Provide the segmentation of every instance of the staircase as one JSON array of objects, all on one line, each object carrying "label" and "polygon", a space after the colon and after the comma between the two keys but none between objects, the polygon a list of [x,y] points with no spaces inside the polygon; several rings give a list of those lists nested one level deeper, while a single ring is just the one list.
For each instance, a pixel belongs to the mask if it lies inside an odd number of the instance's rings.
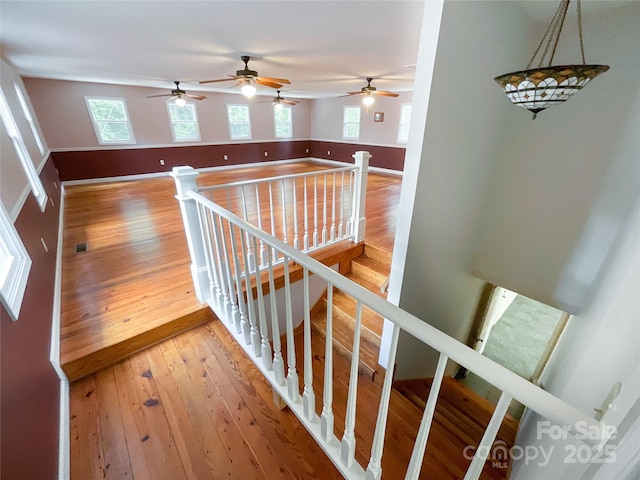
[{"label": "staircase", "polygon": [[[365,244],[363,254],[351,261],[346,277],[382,297],[386,299],[386,287],[390,270],[391,254],[379,248]],[[384,319],[379,315],[365,306],[362,313],[362,327],[360,345],[360,374],[367,375],[378,383],[384,377],[378,373],[384,373],[384,368],[378,364],[378,359]],[[333,295],[333,332],[334,348],[350,358],[352,349],[354,333],[354,325],[356,313],[356,301],[336,288]],[[327,299],[326,293],[312,309],[311,322],[314,333],[321,336],[324,340],[326,333],[326,317]]]},{"label": "staircase", "polygon": [[[461,479],[469,464],[471,456],[489,422],[495,406],[451,377],[444,377],[429,442],[431,446],[427,449],[420,478]],[[399,478],[404,476],[409,459],[414,438],[430,391],[432,379],[395,381],[391,395],[389,421],[386,442],[394,445],[382,461],[386,478]],[[372,424],[375,420],[376,410],[385,369],[377,363],[383,322],[381,316],[363,307],[358,384],[359,395],[369,400],[358,404],[358,428],[356,458],[364,467],[373,436]],[[356,304],[355,300],[336,289],[333,296],[333,308],[334,382],[336,401],[334,405],[337,433],[342,434],[341,425],[344,421],[346,396],[353,341]],[[351,260],[346,277],[385,299],[392,254],[378,248],[365,244],[363,254]],[[311,318],[314,359],[313,364],[314,378],[322,378],[326,335],[326,314],[327,299],[325,294],[312,309]],[[482,479],[500,480],[508,478],[510,466],[508,459],[494,458],[490,455],[481,474]],[[499,431],[495,445],[510,449],[514,444],[519,421],[507,414]],[[295,333],[299,367],[302,373],[303,332],[301,328]],[[319,399],[322,395],[322,385],[313,385]],[[321,415],[320,402],[316,402],[317,413]],[[465,448],[470,452],[466,457]]]}]

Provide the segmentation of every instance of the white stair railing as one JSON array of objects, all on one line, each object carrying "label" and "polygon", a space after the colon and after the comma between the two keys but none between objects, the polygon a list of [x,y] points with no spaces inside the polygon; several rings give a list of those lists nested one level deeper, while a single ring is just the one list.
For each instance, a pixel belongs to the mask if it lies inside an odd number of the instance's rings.
[{"label": "white stair railing", "polygon": [[[198,192],[213,202],[223,206],[246,221],[291,245],[296,249],[307,253],[344,240],[363,241],[366,225],[365,213],[366,191],[370,154],[364,150],[354,153],[355,165],[302,173],[228,183],[223,185],[197,187]],[[264,241],[260,240],[258,250],[247,243],[250,270],[255,269],[254,258],[262,268],[266,265]],[[190,170],[179,167],[174,170],[174,176],[191,176]],[[275,265],[283,260],[279,257],[272,259]],[[328,225],[327,212],[332,220]]]},{"label": "white stair railing", "polygon": [[[382,477],[381,463],[392,385],[392,375],[385,376],[370,456],[366,468],[355,460],[358,359],[361,313],[365,306],[394,323],[389,364],[394,365],[399,331],[403,330],[441,354],[406,474],[405,479],[418,479],[441,384],[448,359],[470,370],[503,392],[464,478],[472,480],[479,477],[511,399],[515,399],[571,433],[578,433],[576,426],[602,432],[602,439],[585,438],[585,442],[601,446],[607,439],[604,435],[614,430],[603,426],[593,418],[431,326],[426,322],[404,311],[223,207],[197,191],[194,171],[189,167],[176,167],[174,173],[192,259],[192,269],[198,297],[207,302],[279,395],[291,409],[346,478],[375,480]],[[334,289],[338,289],[355,299],[357,307],[356,322],[345,422],[342,439],[335,436],[333,411],[332,320],[331,314]],[[327,324],[322,406],[318,415],[313,387],[309,290],[309,275],[323,279],[327,285]],[[303,278],[304,323],[303,386],[300,390],[292,313],[291,277],[295,274]],[[285,312],[277,310],[275,294],[277,276],[284,276]],[[286,316],[286,372],[280,341],[279,314]],[[264,258],[255,269],[249,253],[264,248]],[[351,214],[350,224],[356,227],[361,217]],[[267,311],[271,318],[271,333],[268,328]],[[342,175],[334,171],[331,175]]]}]

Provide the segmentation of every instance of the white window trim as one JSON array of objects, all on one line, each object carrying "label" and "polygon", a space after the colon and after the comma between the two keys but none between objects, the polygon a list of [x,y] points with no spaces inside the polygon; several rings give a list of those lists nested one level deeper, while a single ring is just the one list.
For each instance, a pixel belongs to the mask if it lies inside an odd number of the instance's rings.
[{"label": "white window trim", "polygon": [[33,194],[41,211],[45,211],[48,198],[47,194],[32,161],[8,104],[4,95],[4,92],[0,91],[0,115],[3,124],[8,135],[12,140],[16,152],[22,165]]},{"label": "white window trim", "polygon": [[46,150],[42,141],[39,131],[31,114],[31,110],[28,103],[25,95],[22,88],[18,83],[14,82],[14,86],[18,99],[23,111],[25,117],[29,125],[38,148],[41,155],[44,155]]},{"label": "white window trim", "polygon": [[289,113],[289,130],[287,135],[278,135],[276,125],[276,116],[278,112],[277,105],[273,106],[274,130],[274,138],[293,138],[293,112],[292,107],[288,106],[283,106],[279,111],[287,110]]},{"label": "white window trim", "polygon": [[[97,140],[100,145],[129,145],[136,144],[135,136],[133,130],[130,117],[125,99],[116,97],[107,97],[85,96],[85,100],[89,115],[93,125]],[[123,104],[126,117],[126,122],[131,140],[129,141],[103,141],[97,122],[93,115],[90,104],[90,100],[98,100],[121,101]]]},{"label": "white window trim", "polygon": [[[360,105],[345,105],[343,108],[343,139],[359,140],[360,129],[361,121],[361,116],[362,114]],[[345,113],[347,108],[358,108],[360,116],[358,122],[358,136],[348,136],[346,133],[346,125],[354,123],[356,122],[347,122],[345,119]]]},{"label": "white window trim", "polygon": [[[402,112],[406,105],[407,106],[412,107],[412,103],[403,103],[402,105],[401,103],[400,114],[400,118],[398,130],[398,137],[397,142],[399,143],[406,144],[408,141],[408,132],[407,134],[407,138],[405,139],[401,138],[402,126],[406,123],[402,122]],[[411,117],[408,123],[407,121],[407,123],[410,128],[411,121]]]},{"label": "white window trim", "polygon": [[[250,109],[249,105],[243,104],[227,104],[227,121],[229,132],[229,136],[231,140],[252,140],[251,117]],[[231,124],[229,116],[229,107],[242,107],[247,109],[248,119],[248,136],[234,136],[232,132]]]},{"label": "white window trim", "polygon": [[32,262],[14,226],[9,219],[9,215],[0,203],[0,250],[3,254],[0,258],[0,299],[14,322],[18,320],[21,307]]},{"label": "white window trim", "polygon": [[[196,127],[197,137],[193,138],[185,139],[180,139],[176,138],[175,129],[174,127],[175,125],[171,117],[170,105],[175,105],[174,99],[168,99],[166,102],[168,116],[172,135],[174,143],[189,142],[199,142],[201,138],[200,128],[198,118],[196,102],[192,101],[186,101],[184,108],[188,105],[193,107],[194,120]],[[185,122],[177,122],[180,123],[187,123]]]}]

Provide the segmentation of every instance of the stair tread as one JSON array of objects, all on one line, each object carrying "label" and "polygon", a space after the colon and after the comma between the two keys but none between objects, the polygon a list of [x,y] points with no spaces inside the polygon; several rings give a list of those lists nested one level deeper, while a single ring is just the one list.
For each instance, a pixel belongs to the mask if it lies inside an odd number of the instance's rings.
[{"label": "stair tread", "polygon": [[376,260],[381,263],[385,264],[389,266],[389,269],[392,262],[392,252],[385,250],[373,245],[365,243],[364,248],[364,254],[368,257]]},{"label": "stair tread", "polygon": [[[373,373],[378,370],[378,364],[379,342],[376,342],[377,337],[365,333],[363,329],[360,339],[359,361]],[[354,331],[353,324],[343,321],[334,315],[332,336],[334,342],[343,353],[350,357],[353,344]],[[317,311],[312,314],[311,322],[314,329],[326,338],[326,315],[324,310],[322,311]]]},{"label": "stair tread", "polygon": [[353,272],[346,275],[345,276],[356,283],[362,286],[368,290],[376,294],[382,298],[386,298],[386,293],[382,292],[379,284],[374,283],[360,276],[356,273]]},{"label": "stair tread", "polygon": [[[338,314],[346,316],[348,318],[355,319],[357,302],[354,298],[337,289],[335,290],[333,297],[333,305]],[[383,317],[366,306],[364,306],[362,310],[362,314],[361,318],[362,326],[378,337],[382,337],[382,330],[384,321]]]},{"label": "stair tread", "polygon": [[359,276],[376,285],[376,289],[379,289],[382,284],[387,280],[390,270],[389,266],[381,263],[374,259],[370,258],[365,255],[361,255],[351,261],[351,272]]},{"label": "stair tread", "polygon": [[[462,384],[451,377],[444,377],[439,395],[437,408],[444,417],[445,423],[458,418],[465,428],[459,427],[455,434],[460,438],[466,438],[468,432],[482,432],[488,423],[494,410],[495,406]],[[428,387],[431,379],[412,380],[395,382],[394,388],[405,396],[420,408],[424,408],[428,394]],[[498,438],[513,443],[517,431],[518,421],[507,413],[503,421]]]}]

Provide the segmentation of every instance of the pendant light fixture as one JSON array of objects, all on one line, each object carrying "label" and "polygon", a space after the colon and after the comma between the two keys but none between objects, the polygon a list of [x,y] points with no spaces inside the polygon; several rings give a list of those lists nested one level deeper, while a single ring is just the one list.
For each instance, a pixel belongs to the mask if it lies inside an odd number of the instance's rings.
[{"label": "pendant light fixture", "polygon": [[[562,0],[544,35],[529,62],[525,70],[499,75],[494,79],[503,89],[508,98],[513,104],[531,111],[534,119],[540,111],[563,102],[578,92],[595,77],[608,70],[610,66],[604,65],[586,64],[584,50],[580,0],[576,0],[577,18],[582,64],[552,66],[553,61],[564,24],[570,0]],[[541,51],[538,68],[530,68]],[[543,67],[548,54],[548,63]]]}]

